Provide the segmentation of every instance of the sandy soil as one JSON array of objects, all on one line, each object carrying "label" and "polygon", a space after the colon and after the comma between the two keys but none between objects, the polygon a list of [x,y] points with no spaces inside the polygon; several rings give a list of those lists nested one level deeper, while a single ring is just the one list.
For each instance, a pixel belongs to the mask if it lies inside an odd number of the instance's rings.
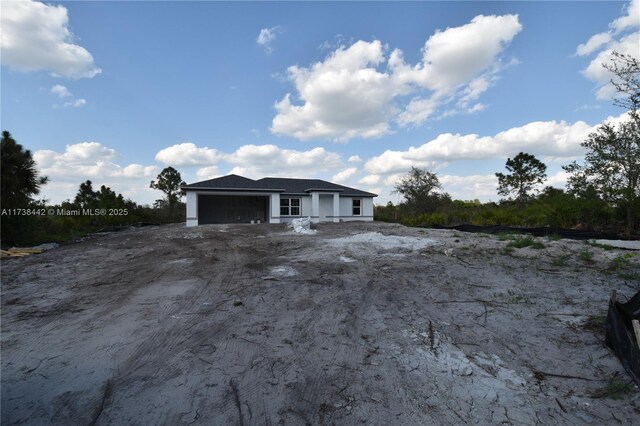
[{"label": "sandy soil", "polygon": [[623,301],[638,289],[638,254],[589,246],[580,241],[538,239],[545,248],[505,248],[509,242],[494,236],[447,231],[412,229],[387,223],[320,224],[315,235],[298,235],[280,225],[208,226],[189,228],[179,225],[135,229],[93,236],[38,255],[2,261],[2,414],[2,424],[138,424],[265,425],[288,424],[355,424],[404,425],[455,424],[631,424],[640,418],[640,392],[628,387],[618,396],[612,385],[630,382],[618,360],[604,347],[602,322],[612,288]]}]

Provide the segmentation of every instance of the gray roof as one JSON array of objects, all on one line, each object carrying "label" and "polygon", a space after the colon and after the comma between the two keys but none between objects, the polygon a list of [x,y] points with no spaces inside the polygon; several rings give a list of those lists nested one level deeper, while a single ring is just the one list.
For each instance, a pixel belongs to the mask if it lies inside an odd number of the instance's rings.
[{"label": "gray roof", "polygon": [[353,196],[374,197],[378,195],[371,193],[318,179],[301,179],[269,177],[255,180],[232,174],[229,175],[190,184],[181,187],[186,190],[192,189],[226,191],[241,191],[278,192],[288,195],[305,195],[312,191],[317,191],[338,192],[344,196]]}]

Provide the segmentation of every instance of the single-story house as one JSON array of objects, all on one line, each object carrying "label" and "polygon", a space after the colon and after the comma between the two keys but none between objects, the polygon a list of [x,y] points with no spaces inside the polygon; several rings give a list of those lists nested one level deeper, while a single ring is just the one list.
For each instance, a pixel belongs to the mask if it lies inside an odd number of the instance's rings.
[{"label": "single-story house", "polygon": [[186,193],[186,226],[194,226],[205,224],[264,222],[273,223],[284,223],[300,217],[310,217],[313,222],[373,221],[373,199],[375,194],[317,179],[267,178],[255,180],[232,174],[221,177],[181,186]]}]

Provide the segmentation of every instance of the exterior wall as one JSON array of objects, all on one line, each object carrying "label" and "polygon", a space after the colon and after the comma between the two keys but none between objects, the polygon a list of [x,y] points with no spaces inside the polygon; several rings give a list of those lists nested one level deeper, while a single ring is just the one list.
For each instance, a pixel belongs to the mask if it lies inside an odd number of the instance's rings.
[{"label": "exterior wall", "polygon": [[308,217],[312,215],[312,203],[311,196],[300,196],[301,200],[301,216],[304,217]]},{"label": "exterior wall", "polygon": [[282,198],[300,198],[300,216],[280,216],[280,205],[279,201],[280,197],[279,195],[277,206],[277,213],[278,215],[277,220],[272,221],[271,223],[286,223],[290,222],[294,219],[302,217],[310,217],[312,214],[312,205],[311,196],[303,195],[281,195]]},{"label": "exterior wall", "polygon": [[373,197],[364,197],[362,203],[362,212],[366,219],[365,220],[369,221],[373,221],[374,212],[374,208]]},{"label": "exterior wall", "polygon": [[197,196],[196,192],[192,191],[186,191],[186,227],[198,226],[197,211]]},{"label": "exterior wall", "polygon": [[270,195],[270,208],[269,223],[280,223],[280,194],[275,193]]},{"label": "exterior wall", "polygon": [[[316,222],[359,221],[373,221],[373,197],[338,197],[339,212],[339,216],[335,218],[334,211],[334,203],[333,194],[317,194],[318,199],[317,212],[315,218],[312,214],[312,195],[289,196],[291,198],[299,198],[301,201],[301,214],[299,217],[312,217],[312,221]],[[269,196],[269,205],[267,209],[268,223],[286,223],[297,217],[288,217],[280,216],[280,200],[281,194],[277,193],[252,192],[248,191],[244,192],[208,191],[191,190],[186,192],[186,226],[190,227],[198,225],[198,195],[235,195],[258,196]],[[360,198],[362,201],[362,216],[352,216],[352,198]],[[283,194],[282,198],[290,198]]]},{"label": "exterior wall", "polygon": [[[373,221],[373,197],[340,197],[340,221]],[[352,202],[353,198],[358,198],[362,200],[361,209],[361,216],[352,216]]]},{"label": "exterior wall", "polygon": [[328,195],[324,194],[321,194],[319,200],[319,222],[333,221],[333,194]]}]

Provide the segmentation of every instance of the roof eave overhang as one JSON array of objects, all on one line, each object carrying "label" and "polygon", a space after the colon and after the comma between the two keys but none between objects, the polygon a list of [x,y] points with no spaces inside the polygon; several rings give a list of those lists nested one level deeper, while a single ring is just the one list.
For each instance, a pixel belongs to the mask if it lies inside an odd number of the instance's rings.
[{"label": "roof eave overhang", "polygon": [[377,197],[378,195],[379,194],[367,193],[361,193],[357,194],[351,193],[344,193],[346,194],[342,194],[342,195],[350,197]]},{"label": "roof eave overhang", "polygon": [[185,187],[181,187],[182,190],[201,190],[208,191],[231,192],[236,192],[240,191],[245,192],[265,192],[269,193],[278,192],[285,192],[285,189],[275,189],[253,188],[223,188],[201,187],[193,187],[187,186]]},{"label": "roof eave overhang", "polygon": [[344,192],[344,189],[336,189],[318,188],[310,188],[303,191],[307,193],[312,192]]}]

